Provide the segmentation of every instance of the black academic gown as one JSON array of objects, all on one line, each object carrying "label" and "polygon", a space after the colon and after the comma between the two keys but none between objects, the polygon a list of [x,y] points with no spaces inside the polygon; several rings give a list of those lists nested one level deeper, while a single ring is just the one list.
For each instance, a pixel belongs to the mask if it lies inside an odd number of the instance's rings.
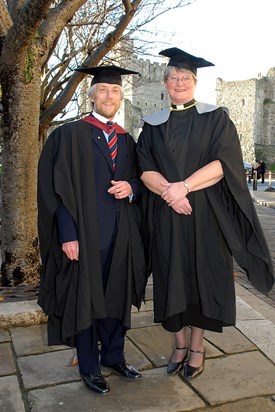
[{"label": "black academic gown", "polygon": [[[144,171],[158,171],[170,182],[182,181],[199,169],[213,160],[220,160],[224,173],[224,178],[218,183],[206,189],[192,192],[188,195],[193,211],[190,216],[178,214],[159,197],[146,189],[143,198],[144,213],[148,220],[144,227],[144,237],[149,247],[149,268],[153,273],[155,322],[163,322],[172,316],[186,311],[187,305],[194,304],[199,305],[202,315],[219,321],[226,325],[233,325],[235,321],[235,298],[232,256],[233,254],[240,266],[244,269],[253,285],[264,294],[270,290],[274,281],[272,264],[267,245],[254,208],[246,183],[240,146],[236,130],[227,113],[221,108],[212,108],[207,112],[201,113],[194,107],[182,112],[174,112],[162,123],[156,125],[159,115],[152,117],[154,125],[150,124],[150,119],[145,123],[138,141],[137,150],[138,161],[141,175]],[[179,122],[178,116],[183,116]]]},{"label": "black academic gown", "polygon": [[[135,166],[135,143],[129,134],[118,135],[118,146],[117,165],[115,175],[112,174],[112,166],[108,146],[102,131],[89,123],[81,120],[57,128],[49,137],[43,149],[39,163],[38,184],[38,221],[40,248],[42,261],[42,271],[38,303],[50,318],[49,344],[61,344],[74,345],[76,334],[90,326],[93,319],[111,317],[121,320],[126,329],[130,327],[130,313],[132,304],[139,308],[145,287],[144,257],[139,230],[140,226],[140,213],[137,204],[129,203],[128,198],[116,202],[115,208],[105,199],[113,196],[105,194],[111,185],[111,179],[128,181],[136,177]],[[55,213],[60,203],[64,205],[76,223],[80,250],[79,261],[70,261],[62,251],[59,241]],[[99,226],[106,223],[98,211],[110,214],[104,219],[113,223],[113,215],[119,208],[119,216],[116,240],[108,282],[105,294],[103,289],[100,258],[100,250],[108,241],[109,234],[101,238],[99,234],[103,232]],[[100,182],[95,179],[95,167],[101,167],[97,176]]]}]

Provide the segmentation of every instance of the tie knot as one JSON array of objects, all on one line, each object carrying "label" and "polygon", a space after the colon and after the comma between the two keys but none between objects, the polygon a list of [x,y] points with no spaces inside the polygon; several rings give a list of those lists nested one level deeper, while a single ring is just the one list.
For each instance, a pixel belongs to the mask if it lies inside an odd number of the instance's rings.
[{"label": "tie knot", "polygon": [[114,125],[114,122],[110,121],[107,121],[107,125],[112,126]]}]

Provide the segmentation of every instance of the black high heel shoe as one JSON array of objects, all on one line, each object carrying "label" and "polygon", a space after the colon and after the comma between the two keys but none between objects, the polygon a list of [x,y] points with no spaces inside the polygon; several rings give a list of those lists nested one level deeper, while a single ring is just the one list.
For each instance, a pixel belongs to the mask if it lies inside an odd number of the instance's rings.
[{"label": "black high heel shoe", "polygon": [[171,360],[173,353],[171,356],[167,366],[167,374],[174,375],[178,374],[181,370],[183,368],[184,362],[187,356],[188,352],[188,347],[181,348],[177,347],[174,347],[174,350],[186,350],[186,353],[184,357],[181,361],[177,362],[172,362]]},{"label": "black high heel shoe", "polygon": [[194,353],[198,353],[203,355],[203,359],[201,365],[198,367],[194,367],[190,365],[187,363],[185,364],[184,369],[182,373],[182,377],[186,379],[193,379],[198,376],[202,373],[204,369],[205,359],[205,348],[204,351],[198,351],[190,349],[190,352]]}]

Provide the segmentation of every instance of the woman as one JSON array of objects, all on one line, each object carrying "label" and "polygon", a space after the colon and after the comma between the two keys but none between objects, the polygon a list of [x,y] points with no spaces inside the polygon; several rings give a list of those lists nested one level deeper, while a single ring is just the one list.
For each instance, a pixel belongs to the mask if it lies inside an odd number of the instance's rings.
[{"label": "woman", "polygon": [[[199,375],[204,369],[205,350],[203,342],[204,330],[222,332],[223,327],[235,325],[235,298],[232,254],[246,272],[253,285],[264,293],[271,289],[274,281],[271,259],[245,180],[241,150],[236,130],[226,111],[222,108],[197,102],[194,98],[197,68],[214,65],[174,47],[159,53],[170,58],[164,74],[164,83],[171,99],[171,107],[145,118],[143,129],[138,141],[137,152],[141,178],[147,190],[144,197],[144,209],[147,220],[145,225],[149,250],[150,269],[153,273],[155,322],[161,322],[165,329],[174,333],[175,345],[167,367],[168,374],[182,373],[183,378],[191,379]],[[187,341],[186,329],[191,326],[190,345]]]}]

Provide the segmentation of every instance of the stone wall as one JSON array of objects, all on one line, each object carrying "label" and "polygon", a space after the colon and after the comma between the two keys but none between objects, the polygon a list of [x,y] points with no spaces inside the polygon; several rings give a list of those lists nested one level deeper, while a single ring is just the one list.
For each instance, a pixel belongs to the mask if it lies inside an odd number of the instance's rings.
[{"label": "stone wall", "polygon": [[152,63],[148,60],[140,59],[133,57],[128,66],[139,72],[139,76],[133,75],[130,83],[128,79],[123,79],[123,85],[125,92],[124,109],[124,122],[126,129],[128,128],[136,141],[140,133],[143,122],[142,121],[142,117],[162,109],[170,105],[170,100],[167,92],[162,80],[164,71],[166,67],[166,64]]},{"label": "stone wall", "polygon": [[263,160],[269,165],[275,164],[275,69],[271,68],[265,78],[260,75],[258,79],[253,79],[242,81],[226,82],[221,79],[217,79],[216,85],[217,99],[217,104],[227,106],[230,112],[230,116],[236,127],[240,140],[244,160],[252,162],[256,159]]},{"label": "stone wall", "polygon": [[225,82],[221,79],[217,79],[216,86],[216,90],[217,104],[219,105],[226,106],[229,110],[230,117],[235,125],[239,136],[244,160],[251,162],[254,160],[255,156],[254,144],[253,123],[255,116],[255,103],[256,83],[254,79],[242,82],[242,86],[240,86],[240,82]]}]

